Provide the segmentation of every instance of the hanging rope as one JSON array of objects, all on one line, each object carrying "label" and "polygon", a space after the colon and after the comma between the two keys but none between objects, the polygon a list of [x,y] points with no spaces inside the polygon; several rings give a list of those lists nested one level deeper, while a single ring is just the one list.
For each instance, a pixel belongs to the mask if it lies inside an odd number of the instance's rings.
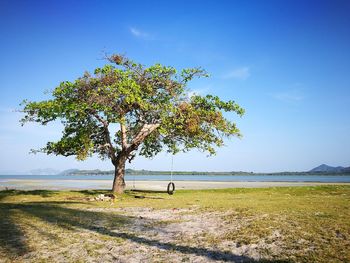
[{"label": "hanging rope", "polygon": [[172,155],[171,164],[171,177],[170,182],[174,181],[173,180],[173,163],[174,155]]},{"label": "hanging rope", "polygon": [[174,193],[175,189],[175,184],[173,182],[173,163],[174,155],[172,155],[171,164],[170,178],[170,182],[167,187],[167,192],[170,196],[171,195]]}]

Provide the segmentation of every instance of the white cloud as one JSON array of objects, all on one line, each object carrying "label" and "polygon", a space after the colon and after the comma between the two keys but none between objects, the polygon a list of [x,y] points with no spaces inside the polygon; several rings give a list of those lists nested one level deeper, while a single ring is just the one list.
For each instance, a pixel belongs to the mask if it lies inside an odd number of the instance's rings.
[{"label": "white cloud", "polygon": [[246,66],[242,67],[240,67],[233,70],[224,75],[223,76],[224,79],[234,79],[245,80],[249,78],[251,74],[250,73],[250,68]]},{"label": "white cloud", "polygon": [[196,90],[190,90],[187,95],[189,98],[194,97],[192,96],[200,95],[200,91]]},{"label": "white cloud", "polygon": [[0,108],[0,114],[7,114],[16,112],[17,111],[13,108]]},{"label": "white cloud", "polygon": [[299,91],[294,90],[290,90],[290,91],[279,92],[271,94],[272,97],[278,100],[286,102],[296,102],[301,101],[305,98],[304,97]]},{"label": "white cloud", "polygon": [[305,94],[303,91],[305,90],[305,86],[304,84],[299,82],[295,82],[295,83],[289,85],[285,88],[270,94],[270,96],[277,100],[285,102],[297,102],[301,101],[305,99]]},{"label": "white cloud", "polygon": [[134,36],[138,38],[149,39],[152,37],[146,32],[140,30],[134,27],[130,27],[129,30],[130,28],[130,33]]},{"label": "white cloud", "polygon": [[187,95],[189,98],[196,95],[203,95],[207,94],[210,88],[210,86],[206,86],[202,88],[192,89],[188,91]]}]

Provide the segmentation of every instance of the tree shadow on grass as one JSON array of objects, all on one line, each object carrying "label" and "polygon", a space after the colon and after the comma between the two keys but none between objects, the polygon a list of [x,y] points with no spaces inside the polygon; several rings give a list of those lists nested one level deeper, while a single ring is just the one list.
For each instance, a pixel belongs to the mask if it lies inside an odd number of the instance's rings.
[{"label": "tree shadow on grass", "polygon": [[110,190],[73,190],[70,192],[75,192],[83,194],[87,196],[94,196],[100,194],[107,194],[111,192]]},{"label": "tree shadow on grass", "polygon": [[8,189],[10,190],[4,190],[0,191],[0,201],[6,197],[10,196],[25,195],[37,195],[43,197],[50,197],[55,195],[59,192],[55,191],[49,190],[32,190],[28,191],[24,190]]},{"label": "tree shadow on grass", "polygon": [[[10,205],[4,205],[0,202],[0,249],[7,251],[7,254],[16,256],[20,256],[25,254],[29,251],[26,242],[26,238],[18,223],[15,220],[16,205],[8,204]],[[0,201],[10,196],[25,195],[39,195],[42,197],[49,197],[55,194],[55,191],[45,190],[22,191],[20,190],[11,189],[0,191]]]},{"label": "tree shadow on grass", "polygon": [[28,249],[25,236],[23,232],[13,218],[13,209],[17,208],[14,206],[5,206],[0,203],[0,248],[5,250],[9,256],[20,256],[26,254],[28,251]]},{"label": "tree shadow on grass", "polygon": [[[32,205],[13,203],[0,203],[0,253],[3,252],[5,253],[12,259],[16,258],[30,252],[27,243],[27,239],[25,233],[22,229],[21,217],[26,215],[22,213],[32,209],[36,210],[40,210],[45,209],[45,206],[36,205]],[[54,201],[50,203],[51,207],[57,207],[63,204],[67,204],[68,202],[62,201]],[[33,224],[30,225],[31,228],[37,228],[37,232],[40,230],[42,235],[50,236],[50,233],[45,233]],[[12,190],[8,190],[11,191],[8,195],[22,194],[22,191]],[[76,202],[69,202],[71,204],[80,204],[82,203]],[[35,193],[42,194],[36,190]],[[28,226],[28,222],[24,224]],[[33,211],[34,216],[36,211]],[[32,192],[31,190],[26,192]]]},{"label": "tree shadow on grass", "polygon": [[[24,234],[16,227],[16,223],[10,220],[11,210],[15,209],[25,214],[36,217],[48,223],[70,230],[87,230],[95,232],[99,234],[131,241],[136,243],[158,248],[163,250],[180,252],[184,254],[190,254],[205,257],[212,260],[220,260],[228,262],[258,262],[251,258],[244,256],[236,255],[230,252],[226,252],[205,248],[182,245],[141,237],[123,230],[127,228],[128,224],[132,224],[136,218],[127,216],[112,214],[114,213],[89,211],[72,208],[64,207],[58,202],[31,202],[33,203],[15,204],[4,203],[0,204],[0,212],[6,216],[0,218],[0,226],[1,230],[5,230],[4,234],[0,238],[0,246],[6,247],[8,254],[13,257],[22,255],[27,252],[27,248],[24,239]],[[18,240],[9,244],[7,241],[10,236],[12,240]],[[104,222],[103,227],[99,222]],[[273,262],[264,260],[263,262]],[[287,262],[285,261],[277,261],[280,262]]]},{"label": "tree shadow on grass", "polygon": [[165,190],[150,190],[136,189],[133,189],[125,191],[127,193],[134,193],[132,192],[141,193],[158,193],[167,194],[166,188]]}]

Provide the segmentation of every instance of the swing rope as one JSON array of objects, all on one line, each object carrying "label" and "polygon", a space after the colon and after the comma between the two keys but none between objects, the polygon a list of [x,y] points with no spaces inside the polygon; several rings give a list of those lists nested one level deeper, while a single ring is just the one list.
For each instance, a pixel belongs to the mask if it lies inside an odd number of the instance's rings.
[{"label": "swing rope", "polygon": [[173,163],[174,155],[172,155],[171,165],[170,178],[170,182],[167,187],[167,192],[170,196],[171,195],[174,193],[175,189],[175,184],[173,182]]},{"label": "swing rope", "polygon": [[170,181],[172,184],[173,180],[173,163],[174,155],[172,155],[171,164],[171,176]]}]

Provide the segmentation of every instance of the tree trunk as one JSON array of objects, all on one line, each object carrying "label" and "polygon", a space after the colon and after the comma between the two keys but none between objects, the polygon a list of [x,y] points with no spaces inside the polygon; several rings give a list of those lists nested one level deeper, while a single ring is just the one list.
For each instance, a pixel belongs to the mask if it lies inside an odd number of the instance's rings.
[{"label": "tree trunk", "polygon": [[117,194],[121,194],[124,192],[125,184],[124,176],[125,174],[125,169],[126,157],[123,155],[119,156],[118,157],[115,164],[115,174],[113,184],[112,192]]},{"label": "tree trunk", "polygon": [[[138,146],[144,141],[147,136],[161,125],[157,123],[155,124],[144,124],[139,132],[133,139],[129,146],[127,143],[126,130],[125,126],[121,123],[122,141],[122,151],[118,153],[117,159],[112,158],[112,162],[115,167],[115,175],[112,189],[113,193],[121,194],[124,192],[125,184],[124,178],[125,172],[125,164],[128,157],[133,151],[137,150]],[[114,156],[114,153],[111,154]]]}]

